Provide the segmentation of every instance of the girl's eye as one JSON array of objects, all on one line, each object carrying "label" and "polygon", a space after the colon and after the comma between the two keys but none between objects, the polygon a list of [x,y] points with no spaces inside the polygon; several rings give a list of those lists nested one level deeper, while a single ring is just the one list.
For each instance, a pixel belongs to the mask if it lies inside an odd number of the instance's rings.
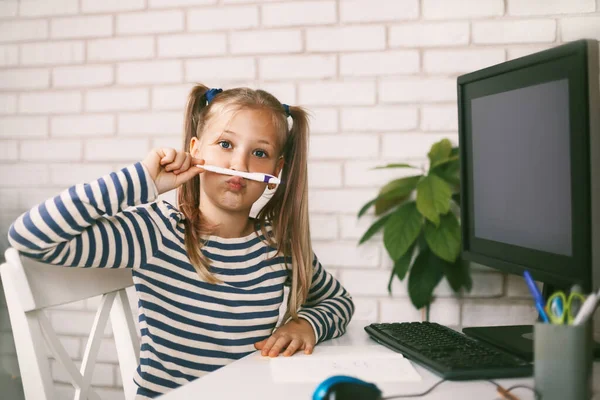
[{"label": "girl's eye", "polygon": [[254,153],[254,155],[260,158],[264,158],[267,157],[267,153],[265,151],[261,150],[255,150]]},{"label": "girl's eye", "polygon": [[222,148],[227,149],[231,148],[231,143],[227,141],[225,141],[224,140],[217,143],[222,147]]}]

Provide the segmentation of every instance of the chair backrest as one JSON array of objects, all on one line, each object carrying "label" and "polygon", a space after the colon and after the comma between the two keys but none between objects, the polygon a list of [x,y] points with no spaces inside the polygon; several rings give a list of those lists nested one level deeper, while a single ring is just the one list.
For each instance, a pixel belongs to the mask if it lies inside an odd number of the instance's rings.
[{"label": "chair backrest", "polygon": [[[41,263],[20,255],[16,249],[10,248],[5,253],[6,263],[0,266],[0,275],[3,283],[25,395],[27,400],[51,400],[55,398],[53,384],[44,339],[54,356],[65,368],[75,389],[75,399],[100,400],[99,395],[89,386],[103,333],[110,315],[126,400],[134,400],[136,389],[133,377],[139,361],[139,341],[125,289],[133,284],[131,270],[125,269],[96,269],[63,267]],[[53,329],[43,309],[92,297],[103,295],[87,343],[81,366],[79,370],[68,355]]]}]

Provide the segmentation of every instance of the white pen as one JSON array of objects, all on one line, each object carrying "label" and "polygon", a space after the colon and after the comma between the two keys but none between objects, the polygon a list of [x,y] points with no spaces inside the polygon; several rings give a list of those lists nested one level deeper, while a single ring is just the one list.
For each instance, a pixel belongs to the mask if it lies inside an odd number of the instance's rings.
[{"label": "white pen", "polygon": [[222,174],[241,177],[247,179],[265,183],[280,184],[280,180],[276,177],[272,175],[263,173],[257,173],[243,172],[224,168],[211,165],[201,165],[199,164],[195,166],[204,169],[204,170]]},{"label": "white pen", "polygon": [[579,311],[576,316],[573,322],[573,325],[579,325],[584,323],[591,317],[595,310],[597,305],[598,298],[600,295],[600,291],[597,293],[593,293],[589,295]]}]

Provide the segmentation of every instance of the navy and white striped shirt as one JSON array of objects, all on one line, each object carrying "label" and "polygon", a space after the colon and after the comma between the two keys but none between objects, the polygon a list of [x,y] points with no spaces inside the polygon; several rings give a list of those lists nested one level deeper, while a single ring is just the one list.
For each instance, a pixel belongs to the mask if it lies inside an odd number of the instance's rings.
[{"label": "navy and white striped shirt", "polygon": [[[18,218],[10,228],[9,239],[12,246],[27,256],[52,264],[83,267],[131,268],[138,299],[138,313],[141,332],[140,362],[135,379],[136,383],[148,392],[164,393],[255,351],[253,344],[270,336],[277,322],[284,295],[284,284],[289,278],[289,264],[256,233],[240,238],[223,238],[211,236],[201,251],[211,260],[211,272],[224,283],[213,284],[203,281],[191,264],[185,250],[183,214],[167,202],[157,200],[157,188],[142,163],[137,163],[87,184],[76,185],[35,207]],[[298,313],[312,325],[318,342],[342,335],[354,311],[351,295],[321,265],[315,256],[313,280],[307,301]]]}]

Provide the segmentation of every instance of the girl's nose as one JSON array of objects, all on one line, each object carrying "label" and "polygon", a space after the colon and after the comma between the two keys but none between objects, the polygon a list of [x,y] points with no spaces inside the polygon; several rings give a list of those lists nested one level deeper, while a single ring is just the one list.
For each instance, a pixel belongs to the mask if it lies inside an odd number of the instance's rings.
[{"label": "girl's nose", "polygon": [[249,157],[245,154],[247,153],[243,152],[239,151],[240,152],[234,152],[231,159],[230,158],[230,163],[229,167],[230,169],[242,172],[249,172],[248,165]]}]

